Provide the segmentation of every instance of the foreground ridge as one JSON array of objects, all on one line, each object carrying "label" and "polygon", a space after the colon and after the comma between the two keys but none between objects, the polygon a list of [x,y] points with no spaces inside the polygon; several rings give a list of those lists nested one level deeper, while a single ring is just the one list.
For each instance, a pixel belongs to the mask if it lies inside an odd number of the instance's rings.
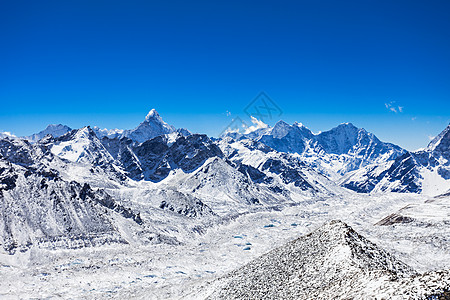
[{"label": "foreground ridge", "polygon": [[359,234],[346,224],[338,220],[333,220],[307,235],[301,237],[267,253],[220,279],[215,290],[209,295],[208,299],[301,299],[366,298],[375,297],[388,298],[395,295],[401,295],[416,299],[426,297],[430,295],[443,295],[448,290],[450,283],[450,272],[446,271],[434,272],[418,275],[414,270]]}]

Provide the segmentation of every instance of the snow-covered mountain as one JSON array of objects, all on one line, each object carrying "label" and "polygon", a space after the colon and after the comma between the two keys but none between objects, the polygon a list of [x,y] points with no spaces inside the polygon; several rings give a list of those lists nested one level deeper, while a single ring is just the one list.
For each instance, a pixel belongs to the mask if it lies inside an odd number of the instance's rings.
[{"label": "snow-covered mountain", "polygon": [[392,161],[388,161],[379,165],[372,165],[355,171],[348,174],[341,180],[341,184],[345,187],[360,192],[404,192],[423,193],[433,195],[444,193],[450,190],[450,125],[434,139],[429,144],[425,149],[414,152],[407,152]]},{"label": "snow-covered mountain", "polygon": [[175,127],[164,122],[156,110],[152,109],[147,115],[144,121],[138,125],[135,129],[129,131],[125,131],[123,136],[129,137],[130,139],[135,140],[142,143],[143,142],[160,135],[172,133],[176,130]]},{"label": "snow-covered mountain", "polygon": [[100,189],[93,189],[86,183],[82,184],[75,181],[66,179],[72,170],[65,169],[66,163],[51,152],[52,147],[47,144],[31,144],[27,141],[19,139],[15,140],[2,139],[0,143],[0,238],[1,252],[13,253],[17,250],[25,251],[32,246],[41,246],[47,248],[76,248],[107,243],[123,243],[127,242],[117,230],[118,224],[113,224],[111,214],[118,214],[122,217],[131,220],[138,225],[142,224],[140,216],[116,202],[106,193]]},{"label": "snow-covered mountain", "polygon": [[173,133],[169,135],[160,135],[141,143],[135,142],[131,139],[126,137],[110,139],[103,137],[102,142],[113,158],[118,161],[125,171],[127,171],[129,177],[135,180],[148,180],[156,182],[160,181],[168,176],[171,170],[180,169],[184,172],[190,172],[198,168],[210,157],[223,157],[223,155],[218,147],[205,135],[196,134],[185,136],[178,133]]},{"label": "snow-covered mountain", "polygon": [[[340,222],[333,222],[246,265],[249,261],[294,237],[310,232],[310,228],[336,216],[350,218],[357,227],[365,226],[365,232],[374,232],[370,238],[386,239],[405,259],[414,250],[402,251],[412,245],[439,255],[433,261],[448,257],[448,224],[445,213],[449,198],[428,198],[424,195],[396,195],[389,192],[424,192],[433,184],[444,183],[439,190],[449,193],[449,127],[422,151],[411,153],[391,144],[379,141],[374,135],[347,123],[321,134],[314,134],[303,125],[279,122],[272,128],[260,123],[245,134],[235,132],[218,139],[176,128],[165,123],[153,109],[138,127],[132,130],[102,130],[88,126],[74,130],[57,126],[27,139],[0,137],[0,272],[7,281],[0,281],[0,289],[13,291],[17,282],[29,281],[30,297],[43,298],[61,293],[60,287],[65,286],[80,297],[100,298],[111,291],[104,286],[119,287],[118,299],[140,294],[144,299],[156,285],[163,298],[175,298],[166,287],[172,283],[190,288],[208,276],[245,265],[222,280],[211,297],[244,298],[250,294],[276,298],[291,295],[321,298],[338,297],[359,298],[383,295],[388,297],[398,290],[422,295],[437,295],[442,290],[423,287],[434,280],[447,284],[449,275],[446,271],[410,277],[411,269]],[[75,272],[86,284],[78,290],[71,283]],[[411,238],[398,243],[399,225]],[[357,192],[386,191],[383,195],[372,196]],[[432,245],[422,245],[422,240],[433,241]],[[47,285],[36,293],[35,286],[43,287],[41,281]],[[54,285],[56,293],[47,293]],[[216,266],[219,260],[223,263],[222,268]],[[25,265],[33,268],[31,273],[26,269]],[[105,286],[96,283],[107,281]]]},{"label": "snow-covered mountain", "polygon": [[177,129],[173,126],[166,123],[155,109],[152,109],[146,116],[144,121],[139,124],[136,128],[128,130],[116,129],[101,129],[97,127],[93,127],[94,132],[96,133],[99,138],[105,137],[112,138],[119,138],[126,137],[132,140],[137,142],[142,143],[155,137],[176,132],[178,132],[186,136],[190,134],[188,130],[183,128]]},{"label": "snow-covered mountain", "polygon": [[322,132],[318,134],[313,134],[310,130],[300,123],[296,123],[290,125],[280,120],[274,127],[259,128],[254,131],[244,134],[233,132],[226,133],[223,137],[230,137],[236,140],[251,139],[261,142],[274,149],[280,152],[296,153],[300,160],[334,180],[338,179],[343,175],[349,172],[363,167],[369,165],[382,163],[392,160],[406,152],[404,149],[390,143],[381,142],[375,135],[366,131],[365,129],[356,127],[350,123],[344,123],[328,131]]},{"label": "snow-covered mountain", "polygon": [[[94,125],[92,128],[98,138],[108,137],[109,138],[118,138],[127,137],[134,141],[141,143],[158,136],[177,132],[185,136],[192,134],[188,130],[183,128],[177,129],[163,121],[159,113],[153,108],[146,116],[143,122],[140,123],[136,128],[127,130],[121,129],[102,129]],[[73,130],[69,127],[61,124],[50,124],[43,130],[37,133],[27,136],[20,137],[32,142],[36,142],[48,135],[50,135],[55,138],[59,137]],[[0,138],[18,138],[8,132],[0,132]]]},{"label": "snow-covered mountain", "polygon": [[219,141],[219,145],[228,160],[232,161],[245,174],[255,182],[262,182],[275,192],[287,196],[301,194],[309,194],[317,196],[327,196],[341,194],[345,194],[345,192],[329,179],[310,167],[295,156],[289,153],[279,152],[269,147],[264,143],[249,139],[245,139],[236,141],[228,137]]},{"label": "snow-covered mountain", "polygon": [[36,142],[48,135],[50,135],[56,138],[63,135],[72,130],[71,128],[65,125],[59,124],[50,124],[43,130],[30,136],[22,137],[23,138],[28,140],[32,142]]},{"label": "snow-covered mountain", "polygon": [[[255,151],[255,145],[239,143],[235,147],[242,150],[240,155],[225,155],[218,144],[205,135],[197,134],[186,135],[175,131],[140,142],[125,136],[112,138],[104,137],[100,140],[93,129],[87,126],[80,129],[72,130],[56,138],[49,134],[34,143],[25,139],[0,139],[0,158],[5,166],[1,168],[4,227],[7,234],[4,238],[4,250],[11,252],[33,245],[43,245],[44,241],[53,241],[62,247],[72,247],[69,240],[78,239],[76,245],[94,245],[89,236],[90,231],[95,235],[105,232],[113,236],[107,243],[123,243],[131,241],[129,237],[117,232],[123,222],[120,216],[135,220],[132,232],[144,231],[148,234],[166,234],[163,224],[172,223],[174,218],[183,217],[195,218],[199,221],[186,221],[192,229],[196,223],[219,217],[226,218],[253,210],[267,209],[292,205],[316,197],[327,197],[338,194],[344,190],[288,154],[278,152],[260,143],[260,150]],[[153,110],[140,128],[149,128],[162,120]],[[172,231],[172,240],[177,240],[189,227],[183,226]],[[107,217],[101,209],[105,204],[108,211],[119,216]],[[148,221],[156,218],[164,220],[154,224]],[[244,159],[251,156],[258,156],[260,160]],[[26,210],[37,205],[32,213]],[[22,228],[26,231],[14,230],[10,228]],[[135,201],[136,194],[141,201]],[[61,203],[62,209],[54,203]],[[61,210],[69,212],[60,215]],[[45,222],[36,220],[44,218]]]},{"label": "snow-covered mountain", "polygon": [[256,259],[236,270],[229,273],[216,283],[213,290],[207,299],[361,299],[402,297],[406,295],[412,299],[422,299],[432,295],[443,295],[449,283],[449,272],[430,274],[418,275],[409,267],[387,252],[365,238],[341,221],[331,221],[307,235],[290,242]]},{"label": "snow-covered mountain", "polygon": [[[299,123],[291,125],[279,121],[273,128],[265,126],[243,135],[235,133],[214,141],[205,135],[183,132],[165,123],[156,111],[152,110],[136,129],[122,132],[114,137],[103,136],[89,126],[69,131],[67,126],[49,126],[46,130],[30,139],[0,139],[0,158],[6,167],[1,169],[3,196],[22,208],[14,208],[19,211],[34,199],[49,197],[44,188],[49,178],[59,184],[52,185],[51,194],[58,194],[61,201],[70,205],[78,205],[65,190],[74,189],[80,193],[82,188],[88,185],[93,200],[97,194],[117,202],[113,207],[128,207],[137,213],[143,212],[143,221],[164,215],[169,211],[185,216],[205,219],[231,216],[254,210],[284,207],[310,201],[350,197],[354,194],[348,189],[360,192],[382,191],[417,192],[426,190],[426,185],[444,183],[439,191],[445,192],[449,190],[449,127],[440,134],[425,150],[413,153],[406,152],[397,146],[381,142],[372,134],[347,123],[326,132],[315,134]],[[324,170],[340,172],[347,172],[341,182],[345,189],[325,175]],[[15,219],[5,226],[15,226],[24,220]],[[378,162],[350,172],[348,170],[373,162]],[[28,231],[39,230],[35,223]],[[132,200],[136,196],[143,200],[139,202]],[[39,185],[45,193],[40,196]],[[46,211],[52,212],[45,203]]]}]

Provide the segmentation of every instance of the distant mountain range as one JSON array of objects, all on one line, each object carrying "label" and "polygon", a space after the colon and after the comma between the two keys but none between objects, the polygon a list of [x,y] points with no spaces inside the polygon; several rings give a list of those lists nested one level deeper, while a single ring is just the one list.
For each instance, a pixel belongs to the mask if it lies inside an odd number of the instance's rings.
[{"label": "distant mountain range", "polygon": [[[293,205],[312,199],[325,199],[331,197],[343,197],[355,193],[408,192],[435,195],[450,191],[450,125],[424,149],[417,152],[409,152],[393,144],[382,142],[374,135],[349,123],[342,124],[328,131],[315,134],[299,123],[290,124],[280,121],[273,127],[260,128],[248,133],[228,133],[216,140],[201,134],[192,134],[185,129],[177,129],[165,123],[155,110],[151,110],[142,123],[132,130],[102,130],[89,126],[73,130],[63,125],[50,125],[44,130],[26,138],[16,138],[9,135],[0,139],[0,228],[6,228],[1,232],[0,241],[5,251],[10,252],[36,245],[75,247],[71,236],[85,243],[135,242],[135,235],[148,236],[147,240],[176,242],[177,232],[170,238],[165,236],[165,221],[151,222],[152,218],[161,219],[161,213],[183,218],[215,219],[255,209]],[[134,234],[126,236],[120,228],[124,222],[131,222]]]},{"label": "distant mountain range", "polygon": [[[344,123],[330,130],[316,134],[300,123],[288,124],[281,120],[272,127],[265,126],[246,133],[228,132],[213,141],[203,135],[192,135],[187,129],[178,129],[164,122],[156,110],[152,109],[137,127],[129,130],[117,129],[101,129],[95,126],[89,129],[96,135],[113,158],[127,173],[129,177],[135,180],[145,180],[158,181],[166,177],[171,169],[178,168],[177,155],[186,150],[177,148],[180,143],[192,143],[190,151],[199,152],[196,165],[192,166],[180,165],[183,171],[192,168],[197,168],[208,158],[216,156],[240,164],[243,157],[237,158],[233,152],[246,147],[254,142],[267,148],[280,153],[288,153],[302,164],[344,187],[354,191],[363,193],[388,191],[438,194],[450,190],[449,143],[449,126],[422,151],[409,152],[396,145],[380,141],[375,135],[350,123]],[[35,143],[48,135],[57,138],[71,131],[68,126],[51,124],[41,132],[22,138]],[[216,145],[221,148],[210,152],[202,150],[203,145],[201,141],[206,139],[211,148]],[[16,138],[10,134],[3,133],[0,138]],[[68,153],[66,149],[57,154],[63,156]],[[262,166],[250,164],[256,170]],[[148,151],[158,152],[149,156]],[[248,152],[251,156],[258,152]],[[69,154],[76,155],[72,149]]]},{"label": "distant mountain range", "polygon": [[274,127],[261,128],[247,134],[233,133],[226,133],[223,137],[230,137],[236,140],[252,139],[261,142],[277,151],[281,152],[296,153],[299,157],[299,159],[333,179],[337,179],[349,172],[371,164],[377,164],[392,160],[405,153],[407,151],[400,147],[389,143],[382,142],[373,134],[366,131],[365,129],[356,127],[350,123],[344,123],[328,131],[322,132],[316,135],[303,125],[299,123],[295,123],[290,125],[280,120]]}]

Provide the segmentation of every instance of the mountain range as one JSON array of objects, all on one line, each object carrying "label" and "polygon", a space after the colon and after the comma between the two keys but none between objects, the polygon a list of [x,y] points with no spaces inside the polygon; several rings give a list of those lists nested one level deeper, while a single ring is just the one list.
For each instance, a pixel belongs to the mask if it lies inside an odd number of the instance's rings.
[{"label": "mountain range", "polygon": [[[97,210],[103,205],[113,213],[138,221],[135,226],[145,225],[146,216],[137,216],[142,207],[131,201],[123,201],[129,188],[144,184],[147,188],[171,196],[157,202],[149,201],[146,205],[152,209],[176,212],[181,215],[218,217],[246,211],[250,208],[291,205],[310,199],[344,196],[351,193],[402,192],[438,194],[450,190],[450,167],[449,159],[450,125],[423,150],[416,152],[409,152],[393,144],[382,142],[374,135],[349,123],[342,124],[328,131],[315,134],[299,123],[290,125],[280,120],[274,127],[261,128],[245,134],[227,133],[217,140],[201,134],[192,134],[183,128],[178,130],[164,122],[153,108],[139,126],[131,130],[104,130],[88,127],[73,130],[63,125],[50,125],[44,130],[29,137],[0,139],[0,196],[3,200],[1,210],[2,244],[6,252],[32,244],[66,239],[68,235],[82,236],[88,234],[105,235],[104,242],[112,238],[118,241],[126,241],[125,237],[111,231],[113,227],[107,216]],[[42,222],[39,217],[45,212],[52,213],[52,217]],[[38,198],[44,201],[31,211]],[[113,196],[123,190],[118,198]],[[24,195],[35,195],[32,199]]]},{"label": "mountain range", "polygon": [[[111,157],[102,156],[108,161],[122,168],[130,179],[157,182],[167,177],[171,170],[181,168],[184,172],[198,168],[210,157],[217,157],[239,165],[245,159],[243,149],[250,149],[246,155],[255,156],[263,150],[265,156],[275,150],[277,157],[286,156],[297,164],[306,166],[337,184],[359,193],[384,192],[388,191],[436,194],[447,192],[450,188],[448,181],[450,177],[449,147],[450,139],[449,126],[422,150],[414,152],[409,152],[396,145],[380,141],[375,135],[350,123],[344,123],[330,130],[316,134],[300,123],[288,124],[281,120],[273,126],[258,126],[247,133],[227,132],[218,139],[211,139],[204,135],[192,134],[186,129],[178,129],[164,122],[156,110],[152,109],[137,127],[129,130],[117,129],[101,129],[95,126],[89,129],[99,140]],[[51,124],[41,132],[22,138],[32,143],[36,143],[48,135],[58,138],[72,131],[68,126]],[[72,150],[54,148],[53,152],[61,157],[69,155],[83,155],[82,148],[78,142],[70,142],[66,136],[66,142],[71,144]],[[247,176],[259,177],[256,172],[263,167],[262,160],[257,163],[249,162],[237,168],[241,170],[251,167],[251,171],[246,171]],[[195,159],[180,157],[184,151],[190,151]],[[16,138],[6,132],[1,138]],[[80,148],[81,152],[77,153],[74,148]],[[256,125],[260,121],[252,118]]]},{"label": "mountain range", "polygon": [[279,121],[274,127],[261,128],[247,134],[243,134],[232,132],[224,135],[232,138],[235,140],[241,140],[250,139],[261,142],[277,151],[297,154],[300,159],[309,165],[332,179],[338,179],[343,175],[371,164],[377,164],[392,160],[405,153],[407,151],[398,146],[380,141],[375,135],[366,131],[365,129],[356,127],[350,123],[344,123],[328,131],[322,132],[318,134],[314,134],[305,126],[297,122],[292,125],[287,124],[283,121]]},{"label": "mountain range", "polygon": [[[300,212],[310,204],[317,215],[326,215],[324,208],[337,201],[344,203],[367,194],[396,199],[395,194],[430,196],[445,195],[434,202],[389,211],[374,226],[382,227],[409,224],[422,228],[427,226],[447,228],[445,217],[429,220],[416,217],[418,209],[446,208],[450,189],[450,125],[423,150],[410,152],[390,143],[381,142],[375,135],[346,122],[328,131],[315,134],[299,123],[290,124],[280,121],[272,127],[266,126],[245,133],[228,132],[217,139],[166,124],[156,110],[151,110],[141,124],[130,130],[108,129],[86,126],[75,130],[63,125],[49,125],[44,131],[20,139],[7,133],[0,137],[0,257],[17,256],[35,251],[114,247],[130,247],[138,249],[156,245],[177,247],[195,241],[214,228],[227,227],[240,217],[298,208]],[[377,290],[395,289],[397,283],[382,285],[374,281],[378,275],[384,278],[410,276],[411,269],[357,234],[345,224],[336,221],[314,233],[266,255],[236,271],[219,284],[229,282],[210,297],[222,299],[232,294],[234,298],[250,297],[246,292],[258,287],[258,291],[275,298],[283,297],[286,292],[301,298],[313,293],[301,283],[314,280],[318,298],[359,295],[366,283],[377,285]],[[405,279],[400,287],[409,286],[409,279]],[[357,287],[354,295],[351,288],[345,281]],[[346,294],[335,290],[350,291]],[[276,226],[272,223],[263,228]],[[312,255],[301,255],[306,251]]]}]

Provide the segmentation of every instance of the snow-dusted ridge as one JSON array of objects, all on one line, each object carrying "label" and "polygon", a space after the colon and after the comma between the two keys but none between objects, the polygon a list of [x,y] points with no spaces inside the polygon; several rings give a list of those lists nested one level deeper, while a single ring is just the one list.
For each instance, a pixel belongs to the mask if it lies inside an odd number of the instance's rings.
[{"label": "snow-dusted ridge", "polygon": [[231,272],[209,288],[214,290],[206,299],[354,299],[381,298],[385,299],[406,296],[412,299],[420,299],[434,295],[439,299],[439,295],[444,296],[450,283],[450,272],[446,271],[418,276],[412,269],[356,232],[352,228],[340,221],[331,221],[307,235],[290,242],[254,260],[240,268]]},{"label": "snow-dusted ridge", "polygon": [[391,191],[394,192],[406,192],[421,193],[435,196],[447,192],[450,188],[450,126],[449,124],[425,149],[413,152],[407,152],[393,160],[387,161],[378,165],[368,166],[352,172],[343,177],[340,182],[343,186],[359,192],[370,192],[374,193]]}]

